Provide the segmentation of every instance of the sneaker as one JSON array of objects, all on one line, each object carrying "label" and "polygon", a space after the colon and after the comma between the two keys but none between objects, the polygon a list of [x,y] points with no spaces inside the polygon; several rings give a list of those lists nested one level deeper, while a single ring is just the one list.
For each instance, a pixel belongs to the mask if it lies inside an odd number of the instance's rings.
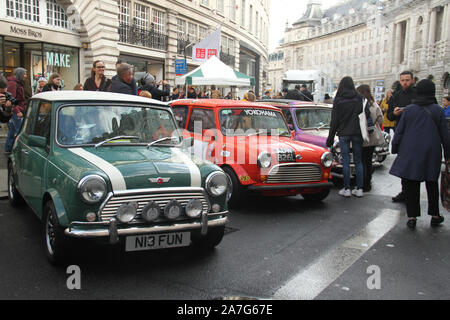
[{"label": "sneaker", "polygon": [[352,189],[352,194],[355,196],[361,198],[359,197],[363,197],[363,189],[354,189],[353,191]]},{"label": "sneaker", "polygon": [[338,194],[344,197],[351,197],[351,193],[350,189],[346,189],[344,188],[340,190]]}]

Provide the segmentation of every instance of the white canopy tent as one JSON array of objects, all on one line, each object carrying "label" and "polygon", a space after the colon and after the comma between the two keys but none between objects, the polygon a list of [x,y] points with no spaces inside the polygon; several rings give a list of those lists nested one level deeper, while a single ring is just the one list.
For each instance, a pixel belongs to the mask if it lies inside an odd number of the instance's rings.
[{"label": "white canopy tent", "polygon": [[234,70],[221,61],[215,56],[212,57],[194,70],[180,77],[176,77],[175,82],[176,85],[185,85],[183,84],[198,86],[208,86],[213,85],[231,87],[249,87],[254,86],[254,78]]}]

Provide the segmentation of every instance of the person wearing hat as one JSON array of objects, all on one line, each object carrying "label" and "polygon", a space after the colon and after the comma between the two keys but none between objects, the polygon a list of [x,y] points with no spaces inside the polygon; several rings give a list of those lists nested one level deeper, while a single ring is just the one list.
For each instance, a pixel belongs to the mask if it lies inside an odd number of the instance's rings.
[{"label": "person wearing hat", "polygon": [[8,82],[7,92],[11,93],[12,97],[18,102],[13,108],[13,113],[11,118],[8,124],[8,133],[5,144],[5,153],[8,154],[12,151],[12,149],[15,137],[22,125],[23,117],[26,110],[27,100],[26,102],[24,86],[27,75],[27,70],[23,68],[19,67],[19,68],[14,69],[13,75],[7,78]]},{"label": "person wearing hat", "polygon": [[412,100],[412,104],[405,107],[402,111],[402,115],[397,126],[392,145],[392,153],[397,155],[389,173],[405,180],[406,203],[408,219],[407,226],[413,230],[416,225],[416,221],[420,214],[420,183],[425,181],[428,198],[428,215],[432,216],[430,224],[434,228],[445,220],[439,213],[439,193],[438,180],[441,170],[442,148],[443,146],[446,161],[450,160],[450,138],[444,111],[437,103],[435,96],[436,88],[432,81],[425,79],[418,83],[416,89],[417,96]]},{"label": "person wearing hat", "polygon": [[151,95],[153,99],[160,101],[162,100],[162,97],[169,96],[170,96],[170,86],[166,80],[160,82],[163,86],[163,90],[158,89],[159,85],[156,82],[154,76],[149,73],[146,73],[144,77],[140,80],[141,88],[139,88],[143,91],[148,91]]},{"label": "person wearing hat", "polygon": [[48,82],[46,78],[44,77],[40,77],[37,81],[37,86],[34,94],[38,94],[38,93],[42,92],[43,88],[47,83]]},{"label": "person wearing hat", "polygon": [[314,101],[313,95],[312,95],[307,88],[307,85],[303,84],[301,87],[300,92],[302,96],[302,100],[304,101],[308,101],[310,102]]}]

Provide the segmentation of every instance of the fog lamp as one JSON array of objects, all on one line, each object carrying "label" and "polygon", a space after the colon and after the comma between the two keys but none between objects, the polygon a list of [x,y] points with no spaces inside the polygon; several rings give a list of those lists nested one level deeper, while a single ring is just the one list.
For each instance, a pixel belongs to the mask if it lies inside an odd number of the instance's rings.
[{"label": "fog lamp", "polygon": [[157,219],[160,215],[161,211],[159,206],[156,202],[152,201],[150,201],[143,209],[141,215],[144,220],[148,222],[151,222]]},{"label": "fog lamp", "polygon": [[167,219],[172,220],[174,220],[180,217],[182,212],[182,208],[181,204],[177,201],[176,200],[172,200],[165,206],[164,211],[164,215]]},{"label": "fog lamp", "polygon": [[198,199],[193,199],[189,201],[186,206],[185,209],[187,216],[188,216],[192,218],[196,218],[200,216],[202,212],[203,207],[202,202]]},{"label": "fog lamp", "polygon": [[128,223],[132,221],[135,217],[137,213],[137,209],[135,204],[130,202],[131,203],[122,204],[119,208],[117,212],[117,218],[120,222],[124,223]]}]

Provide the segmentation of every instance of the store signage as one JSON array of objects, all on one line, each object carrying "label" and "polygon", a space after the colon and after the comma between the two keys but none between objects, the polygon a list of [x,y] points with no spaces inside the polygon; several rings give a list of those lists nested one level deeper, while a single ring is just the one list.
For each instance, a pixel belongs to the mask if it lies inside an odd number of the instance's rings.
[{"label": "store signage", "polygon": [[70,54],[59,53],[55,52],[46,52],[46,60],[47,66],[64,67],[70,68]]},{"label": "store signage", "polygon": [[42,34],[41,32],[34,31],[33,29],[27,28],[23,28],[11,25],[10,28],[10,32],[14,34],[22,36],[26,36],[31,37],[37,39],[41,39],[43,35]]}]

